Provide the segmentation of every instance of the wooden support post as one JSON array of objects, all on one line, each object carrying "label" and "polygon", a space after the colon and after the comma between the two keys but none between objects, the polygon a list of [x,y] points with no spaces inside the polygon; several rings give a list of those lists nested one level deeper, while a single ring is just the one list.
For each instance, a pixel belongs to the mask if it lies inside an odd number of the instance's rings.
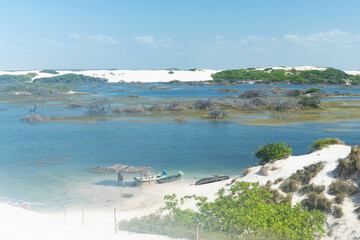
[{"label": "wooden support post", "polygon": [[65,224],[67,220],[66,217],[67,219],[66,213],[67,215],[66,209],[65,207],[64,214],[64,220]]},{"label": "wooden support post", "polygon": [[196,235],[196,239],[199,240],[199,226],[197,226],[196,232],[197,230]]},{"label": "wooden support post", "polygon": [[84,209],[82,207],[82,226],[84,226]]},{"label": "wooden support post", "polygon": [[114,208],[114,215],[115,229],[115,234],[117,234],[117,226],[116,213],[116,208]]}]

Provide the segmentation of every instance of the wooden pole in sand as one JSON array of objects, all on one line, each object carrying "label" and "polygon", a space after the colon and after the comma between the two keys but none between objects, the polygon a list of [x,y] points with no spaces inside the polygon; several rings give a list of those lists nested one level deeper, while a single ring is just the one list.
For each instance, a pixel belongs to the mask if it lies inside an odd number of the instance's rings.
[{"label": "wooden pole in sand", "polygon": [[65,224],[67,219],[66,218],[66,209],[65,207],[64,214],[64,220]]},{"label": "wooden pole in sand", "polygon": [[114,208],[114,215],[115,229],[115,234],[117,234],[117,227],[116,214],[116,208]]},{"label": "wooden pole in sand", "polygon": [[82,226],[84,226],[84,209],[82,207]]},{"label": "wooden pole in sand", "polygon": [[199,240],[199,226],[197,226],[197,230],[195,231],[197,231],[196,235],[196,239]]}]

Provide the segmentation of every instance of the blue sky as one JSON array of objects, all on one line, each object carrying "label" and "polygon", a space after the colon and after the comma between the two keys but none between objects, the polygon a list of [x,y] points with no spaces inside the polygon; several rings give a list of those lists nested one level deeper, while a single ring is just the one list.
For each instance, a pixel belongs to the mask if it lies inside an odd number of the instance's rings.
[{"label": "blue sky", "polygon": [[6,1],[0,0],[0,69],[40,69],[45,68],[68,69],[105,69],[109,68],[130,69],[163,69],[174,67],[182,69],[195,68],[227,69],[284,65],[288,66],[305,65],[330,66],[338,68],[359,70],[360,42],[360,13],[360,1],[334,1],[330,0],[300,1],[249,0],[245,1],[220,0],[216,1],[208,0],[132,0],[124,1],[120,0],[86,1],[75,0],[49,1],[34,0],[30,1],[20,0]]}]

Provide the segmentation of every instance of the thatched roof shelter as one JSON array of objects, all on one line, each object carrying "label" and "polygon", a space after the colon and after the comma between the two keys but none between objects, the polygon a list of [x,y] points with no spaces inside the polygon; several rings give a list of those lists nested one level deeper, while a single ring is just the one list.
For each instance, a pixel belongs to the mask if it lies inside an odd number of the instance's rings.
[{"label": "thatched roof shelter", "polygon": [[118,181],[123,181],[122,173],[139,173],[142,175],[149,175],[154,173],[154,170],[150,167],[138,167],[116,164],[116,165],[109,167],[104,168],[104,170],[110,170],[115,171],[118,175]]}]

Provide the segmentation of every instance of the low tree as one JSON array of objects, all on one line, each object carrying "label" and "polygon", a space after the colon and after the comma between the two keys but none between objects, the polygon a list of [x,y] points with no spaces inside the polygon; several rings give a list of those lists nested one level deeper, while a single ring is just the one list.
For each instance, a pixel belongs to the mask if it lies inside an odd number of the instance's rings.
[{"label": "low tree", "polygon": [[265,146],[259,146],[258,151],[254,152],[256,158],[258,158],[262,161],[258,164],[263,165],[273,160],[277,160],[286,158],[290,156],[292,152],[292,150],[289,146],[291,145],[285,146],[283,142],[281,143],[270,143]]}]

